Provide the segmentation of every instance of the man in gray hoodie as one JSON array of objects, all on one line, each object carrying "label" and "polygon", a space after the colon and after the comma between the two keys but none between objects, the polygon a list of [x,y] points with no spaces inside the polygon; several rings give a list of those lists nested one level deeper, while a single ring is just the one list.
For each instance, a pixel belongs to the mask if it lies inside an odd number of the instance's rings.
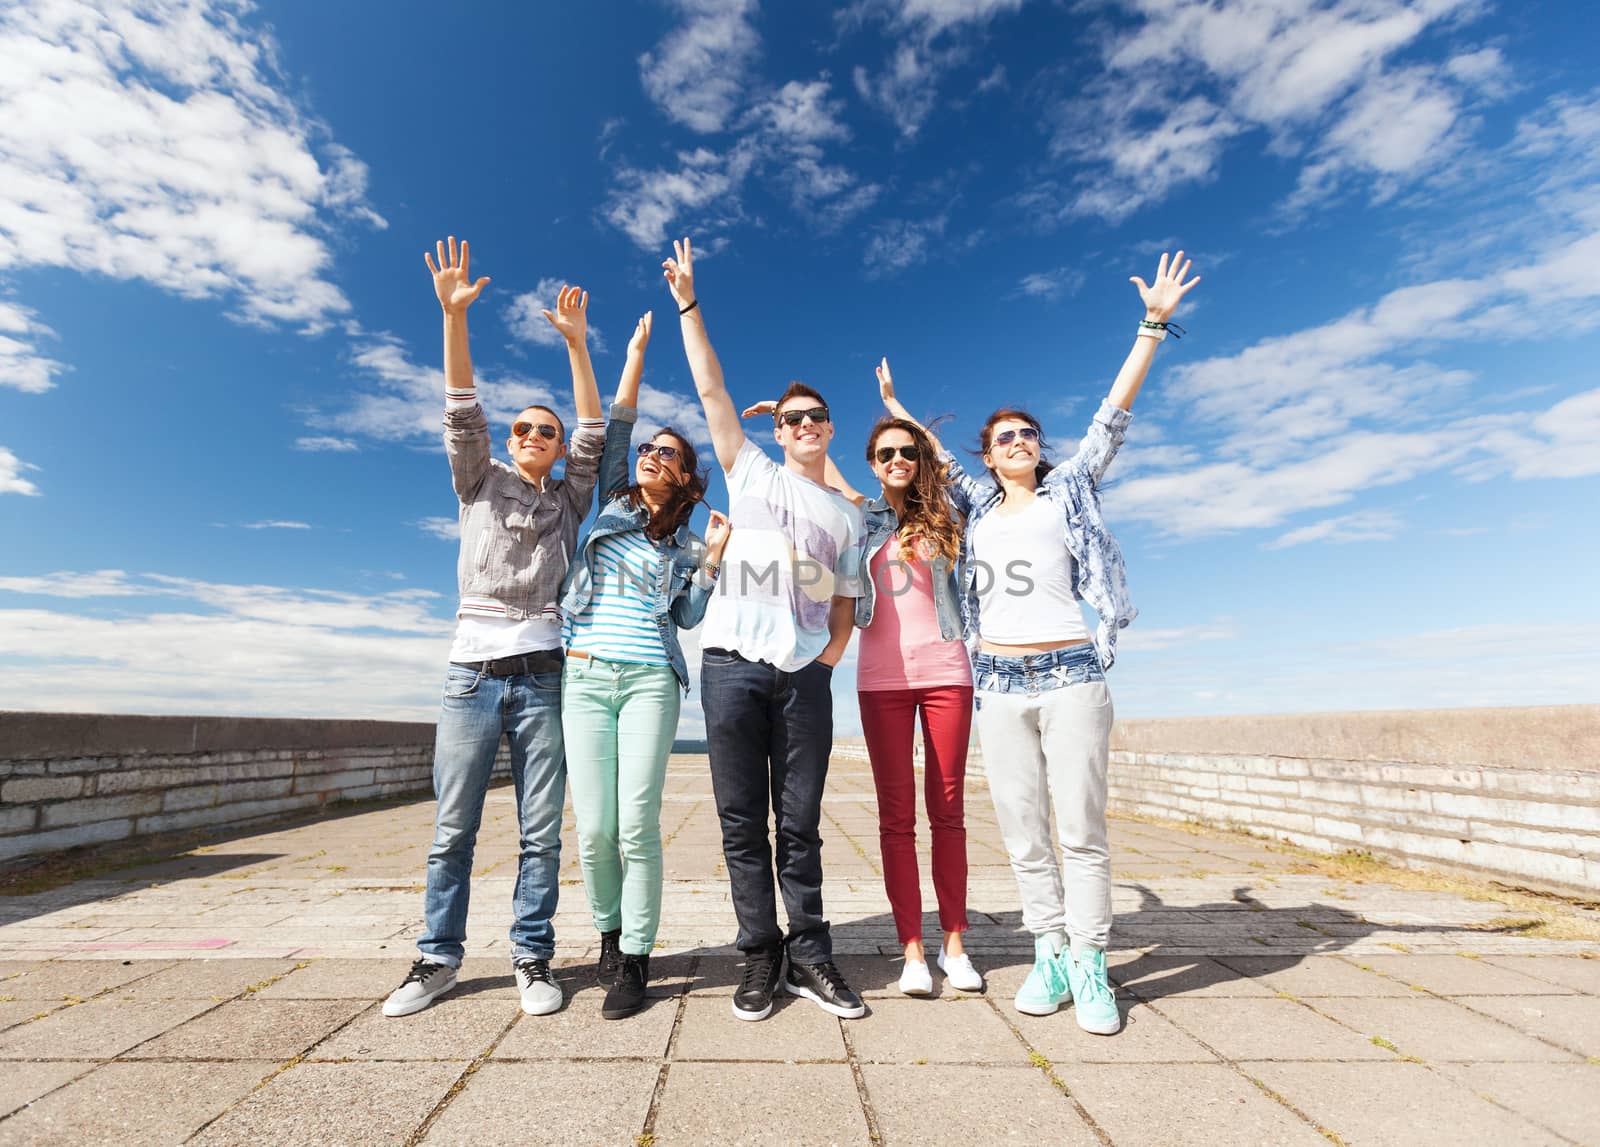
[{"label": "man in gray hoodie", "polygon": [[[382,1007],[386,1016],[412,1015],[454,986],[463,955],[474,845],[501,738],[508,739],[520,831],[520,860],[514,892],[511,954],[523,1011],[533,1016],[557,1011],[564,999],[548,968],[555,949],[552,919],[557,903],[561,821],[566,777],[560,710],[562,663],[559,589],[596,485],[605,432],[600,400],[586,341],[586,291],[563,287],[555,312],[542,312],[563,336],[568,350],[578,422],[568,451],[560,418],[545,406],[529,406],[513,422],[507,443],[511,466],[492,458],[489,426],[473,385],[465,312],[490,279],[470,279],[468,246],[451,238],[426,258],[443,312],[445,376],[444,439],[460,507],[459,606],[437,733],[433,771],[437,808],[434,838],[427,865],[424,929],[418,941],[419,959]],[[553,466],[565,456],[565,477],[551,478]]]}]

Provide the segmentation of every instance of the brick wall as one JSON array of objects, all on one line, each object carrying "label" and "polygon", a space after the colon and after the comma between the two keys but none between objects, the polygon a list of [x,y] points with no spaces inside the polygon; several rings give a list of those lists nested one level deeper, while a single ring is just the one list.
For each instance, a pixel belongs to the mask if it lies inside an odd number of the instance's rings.
[{"label": "brick wall", "polygon": [[[434,731],[431,724],[0,713],[0,862],[87,844],[99,844],[170,831],[245,824],[339,802],[426,792],[430,789]],[[507,771],[508,757],[503,747],[496,772]]]}]

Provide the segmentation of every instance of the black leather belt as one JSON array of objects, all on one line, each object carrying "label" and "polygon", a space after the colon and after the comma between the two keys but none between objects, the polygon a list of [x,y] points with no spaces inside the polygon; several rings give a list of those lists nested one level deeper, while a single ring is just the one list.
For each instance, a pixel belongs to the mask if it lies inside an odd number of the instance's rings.
[{"label": "black leather belt", "polygon": [[537,651],[488,661],[474,662],[453,662],[451,664],[493,677],[503,677],[560,671],[563,666],[563,654],[559,649]]}]

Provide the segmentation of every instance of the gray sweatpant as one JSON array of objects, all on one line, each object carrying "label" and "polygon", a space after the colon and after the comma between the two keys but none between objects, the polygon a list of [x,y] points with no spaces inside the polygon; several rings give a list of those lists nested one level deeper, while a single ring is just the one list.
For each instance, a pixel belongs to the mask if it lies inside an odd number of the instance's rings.
[{"label": "gray sweatpant", "polygon": [[[1036,935],[1065,931],[1077,946],[1107,947],[1112,919],[1110,863],[1106,824],[1107,766],[1113,708],[1106,682],[1100,678],[1033,693],[978,690],[975,718],[986,774],[1003,838],[1021,895],[1024,925]],[[1060,838],[1061,856],[1058,862],[1048,823],[1053,803]]]}]

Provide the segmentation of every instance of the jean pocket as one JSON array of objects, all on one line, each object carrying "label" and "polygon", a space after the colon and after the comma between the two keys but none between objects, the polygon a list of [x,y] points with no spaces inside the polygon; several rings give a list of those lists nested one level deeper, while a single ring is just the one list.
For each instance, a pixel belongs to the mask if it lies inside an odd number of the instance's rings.
[{"label": "jean pocket", "polygon": [[534,688],[542,692],[550,692],[559,695],[561,690],[562,680],[562,672],[558,670],[529,674],[528,679],[532,684]]},{"label": "jean pocket", "polygon": [[463,699],[472,697],[476,692],[483,676],[476,670],[452,666],[448,671],[443,695],[447,699]]},{"label": "jean pocket", "polygon": [[702,650],[702,663],[714,665],[729,665],[734,664],[741,660],[737,655],[724,649],[714,648]]}]

